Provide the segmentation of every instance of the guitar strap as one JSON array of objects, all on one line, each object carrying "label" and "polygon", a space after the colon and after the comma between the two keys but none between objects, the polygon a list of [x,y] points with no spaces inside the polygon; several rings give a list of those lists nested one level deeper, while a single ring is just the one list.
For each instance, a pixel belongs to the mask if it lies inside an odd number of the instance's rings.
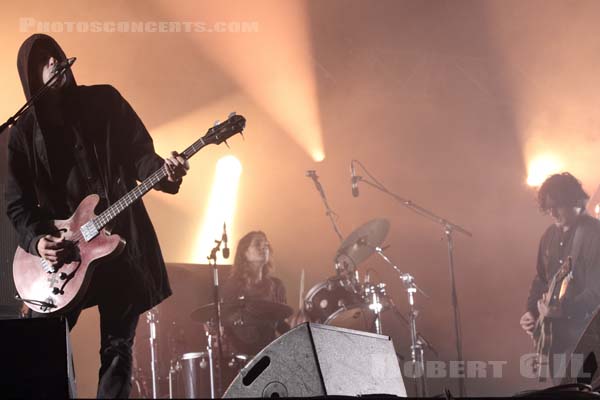
[{"label": "guitar strap", "polygon": [[571,260],[574,266],[578,257],[581,253],[583,238],[585,228],[583,226],[585,222],[581,221],[577,226],[574,236],[573,243],[570,254]]}]

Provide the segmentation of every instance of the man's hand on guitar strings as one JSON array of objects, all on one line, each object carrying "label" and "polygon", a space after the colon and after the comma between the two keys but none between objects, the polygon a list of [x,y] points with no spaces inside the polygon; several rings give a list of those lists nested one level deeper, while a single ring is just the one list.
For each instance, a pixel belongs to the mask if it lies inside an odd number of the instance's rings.
[{"label": "man's hand on guitar strings", "polygon": [[66,240],[62,232],[61,231],[60,236],[48,235],[42,237],[37,244],[37,250],[40,257],[45,259],[53,265],[66,262],[72,255],[73,242]]},{"label": "man's hand on guitar strings", "polygon": [[179,181],[187,174],[187,170],[189,170],[189,162],[186,160],[175,151],[171,151],[171,157],[165,159],[165,170],[167,174],[167,179],[171,182],[175,182]]}]

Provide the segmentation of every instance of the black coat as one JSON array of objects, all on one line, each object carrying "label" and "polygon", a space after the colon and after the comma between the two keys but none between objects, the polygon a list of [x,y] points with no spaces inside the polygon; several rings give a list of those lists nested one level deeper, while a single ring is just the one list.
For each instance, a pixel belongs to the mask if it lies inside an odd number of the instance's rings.
[{"label": "black coat", "polygon": [[[20,246],[33,253],[39,236],[52,231],[51,220],[68,218],[85,196],[96,192],[103,199],[97,212],[114,202],[163,165],[164,160],[155,153],[152,140],[138,116],[117,90],[108,85],[88,86],[77,86],[69,72],[67,87],[61,90],[59,105],[62,122],[58,125],[40,122],[39,104],[18,120],[10,133],[8,152],[9,163],[7,193],[7,214],[17,230]],[[111,232],[121,236],[128,243],[120,257],[96,269],[86,306],[96,304],[100,296],[124,300],[140,312],[149,309],[171,294],[163,258],[154,229],[141,199],[119,215]],[[30,87],[28,60],[32,59],[32,46],[46,47],[59,52],[59,57],[66,58],[54,40],[44,35],[34,35],[23,44],[19,53],[19,70],[27,99],[36,89]],[[177,193],[180,184],[164,181],[155,188],[170,193]]]}]

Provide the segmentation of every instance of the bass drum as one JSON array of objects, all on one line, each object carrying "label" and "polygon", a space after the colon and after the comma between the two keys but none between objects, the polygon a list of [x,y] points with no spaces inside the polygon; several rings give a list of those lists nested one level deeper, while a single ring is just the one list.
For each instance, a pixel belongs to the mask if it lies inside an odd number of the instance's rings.
[{"label": "bass drum", "polygon": [[326,323],[329,317],[339,310],[343,310],[353,308],[361,303],[361,297],[349,280],[336,277],[332,277],[312,287],[305,297],[304,305],[305,313],[310,322],[321,323]]}]

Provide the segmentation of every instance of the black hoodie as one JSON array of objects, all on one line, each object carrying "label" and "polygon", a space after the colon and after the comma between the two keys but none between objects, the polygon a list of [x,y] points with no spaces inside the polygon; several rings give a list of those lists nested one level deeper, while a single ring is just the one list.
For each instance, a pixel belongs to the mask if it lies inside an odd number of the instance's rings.
[{"label": "black hoodie", "polygon": [[[10,132],[8,149],[7,214],[18,232],[19,246],[34,254],[39,236],[53,232],[53,219],[68,219],[85,196],[94,193],[101,195],[103,207],[116,201],[161,166],[165,161],[155,153],[152,140],[137,114],[115,88],[108,85],[78,86],[71,71],[67,71],[65,87],[53,90],[20,118]],[[95,305],[104,296],[120,303],[132,304],[139,313],[154,306],[171,294],[165,267],[155,232],[142,201],[138,201],[118,216],[113,232],[122,236],[127,242],[124,252],[115,260],[96,268],[85,306]],[[41,84],[34,70],[39,67],[40,58],[50,53],[61,62],[67,58],[56,41],[47,35],[36,34],[28,38],[19,49],[17,64],[25,95],[28,100]],[[164,181],[155,188],[170,193],[176,193],[180,185]],[[43,118],[50,113],[59,113],[58,121]]]}]

